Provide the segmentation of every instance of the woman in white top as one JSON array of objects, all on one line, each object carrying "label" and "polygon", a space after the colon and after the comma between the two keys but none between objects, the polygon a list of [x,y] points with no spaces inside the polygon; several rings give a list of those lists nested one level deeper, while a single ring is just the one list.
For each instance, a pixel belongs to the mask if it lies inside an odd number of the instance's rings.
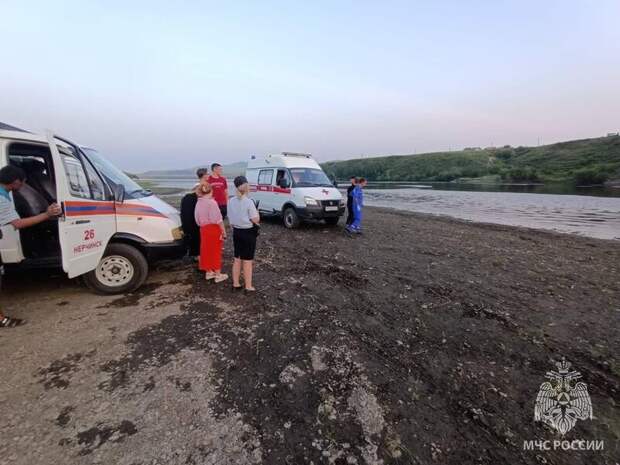
[{"label": "woman in white top", "polygon": [[237,190],[237,195],[229,200],[227,212],[230,225],[233,231],[234,259],[232,272],[233,278],[233,289],[237,290],[242,288],[240,282],[241,272],[243,269],[244,287],[245,291],[251,292],[255,291],[252,282],[253,258],[254,260],[255,251],[260,219],[259,214],[253,201],[248,197],[249,187],[247,179],[243,176],[239,176],[234,179],[234,184]]}]

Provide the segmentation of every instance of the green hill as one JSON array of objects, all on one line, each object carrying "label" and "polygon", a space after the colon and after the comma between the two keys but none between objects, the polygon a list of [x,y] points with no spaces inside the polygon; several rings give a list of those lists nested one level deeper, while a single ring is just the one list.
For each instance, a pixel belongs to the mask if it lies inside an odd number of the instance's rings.
[{"label": "green hill", "polygon": [[473,178],[483,178],[494,181],[521,182],[572,182],[578,185],[600,184],[608,180],[620,177],[620,135],[598,138],[570,141],[536,147],[510,147],[478,149],[466,149],[462,151],[443,152],[414,155],[396,155],[328,162],[321,164],[328,175],[334,175],[339,179],[344,179],[352,175],[362,176],[374,181],[462,181]]}]

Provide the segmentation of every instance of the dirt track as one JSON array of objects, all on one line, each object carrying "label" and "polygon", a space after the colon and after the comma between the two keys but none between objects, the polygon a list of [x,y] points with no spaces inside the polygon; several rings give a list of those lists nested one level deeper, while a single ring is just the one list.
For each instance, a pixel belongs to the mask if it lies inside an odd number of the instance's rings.
[{"label": "dirt track", "polygon": [[[78,285],[61,278],[15,276],[7,281],[2,300],[11,313],[31,320],[26,327],[2,332],[0,463],[37,464],[222,464],[226,463],[445,464],[615,464],[620,456],[620,360],[620,243],[505,227],[471,224],[454,220],[369,209],[364,236],[350,238],[339,229],[310,226],[291,232],[274,222],[265,224],[259,242],[256,284],[261,291],[255,298],[231,292],[227,286],[208,284],[187,264],[172,262],[160,265],[140,292],[120,297],[94,297]],[[545,374],[563,356],[582,374],[591,395],[595,419],[577,422],[566,439],[605,440],[605,451],[523,451],[523,440],[558,439],[557,435],[533,419],[534,401]],[[230,247],[227,243],[226,260],[230,264]]]}]

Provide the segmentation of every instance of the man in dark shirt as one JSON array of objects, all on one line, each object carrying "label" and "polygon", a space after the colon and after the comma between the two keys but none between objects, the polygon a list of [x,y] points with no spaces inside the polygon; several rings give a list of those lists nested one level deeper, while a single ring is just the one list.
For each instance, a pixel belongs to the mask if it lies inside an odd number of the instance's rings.
[{"label": "man in dark shirt", "polygon": [[347,214],[346,224],[349,225],[353,222],[354,218],[353,209],[353,199],[352,194],[353,190],[356,186],[357,182],[357,176],[350,176],[351,185],[347,189],[347,208],[348,216]]},{"label": "man in dark shirt", "polygon": [[[199,227],[196,223],[195,216],[195,211],[197,200],[197,195],[193,190],[182,198],[180,209],[182,227],[184,234],[184,243],[189,257],[197,257],[200,253],[200,231]],[[208,172],[206,168],[199,168],[196,173],[199,181],[206,182],[206,179]],[[203,181],[203,176],[205,180]]]}]

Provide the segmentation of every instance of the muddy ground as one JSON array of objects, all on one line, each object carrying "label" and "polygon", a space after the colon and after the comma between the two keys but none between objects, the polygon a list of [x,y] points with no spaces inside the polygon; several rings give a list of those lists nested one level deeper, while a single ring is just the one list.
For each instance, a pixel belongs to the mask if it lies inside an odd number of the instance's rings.
[{"label": "muddy ground", "polygon": [[[265,224],[259,240],[256,275],[257,295],[233,294],[228,285],[207,283],[188,262],[160,263],[140,292],[123,296],[95,297],[74,281],[43,275],[15,275],[7,279],[2,299],[7,312],[30,320],[26,327],[1,331],[0,388],[0,464],[320,464],[616,464],[620,455],[620,388],[620,243],[375,209],[368,209],[363,237],[348,237],[341,229],[312,225],[290,232],[274,221]],[[546,373],[564,356],[581,373],[591,396],[595,419],[579,421],[565,438],[604,441],[603,451],[524,451],[523,441],[556,439],[560,436],[533,419],[535,398]],[[226,244],[225,262],[230,263],[230,243]]]}]

